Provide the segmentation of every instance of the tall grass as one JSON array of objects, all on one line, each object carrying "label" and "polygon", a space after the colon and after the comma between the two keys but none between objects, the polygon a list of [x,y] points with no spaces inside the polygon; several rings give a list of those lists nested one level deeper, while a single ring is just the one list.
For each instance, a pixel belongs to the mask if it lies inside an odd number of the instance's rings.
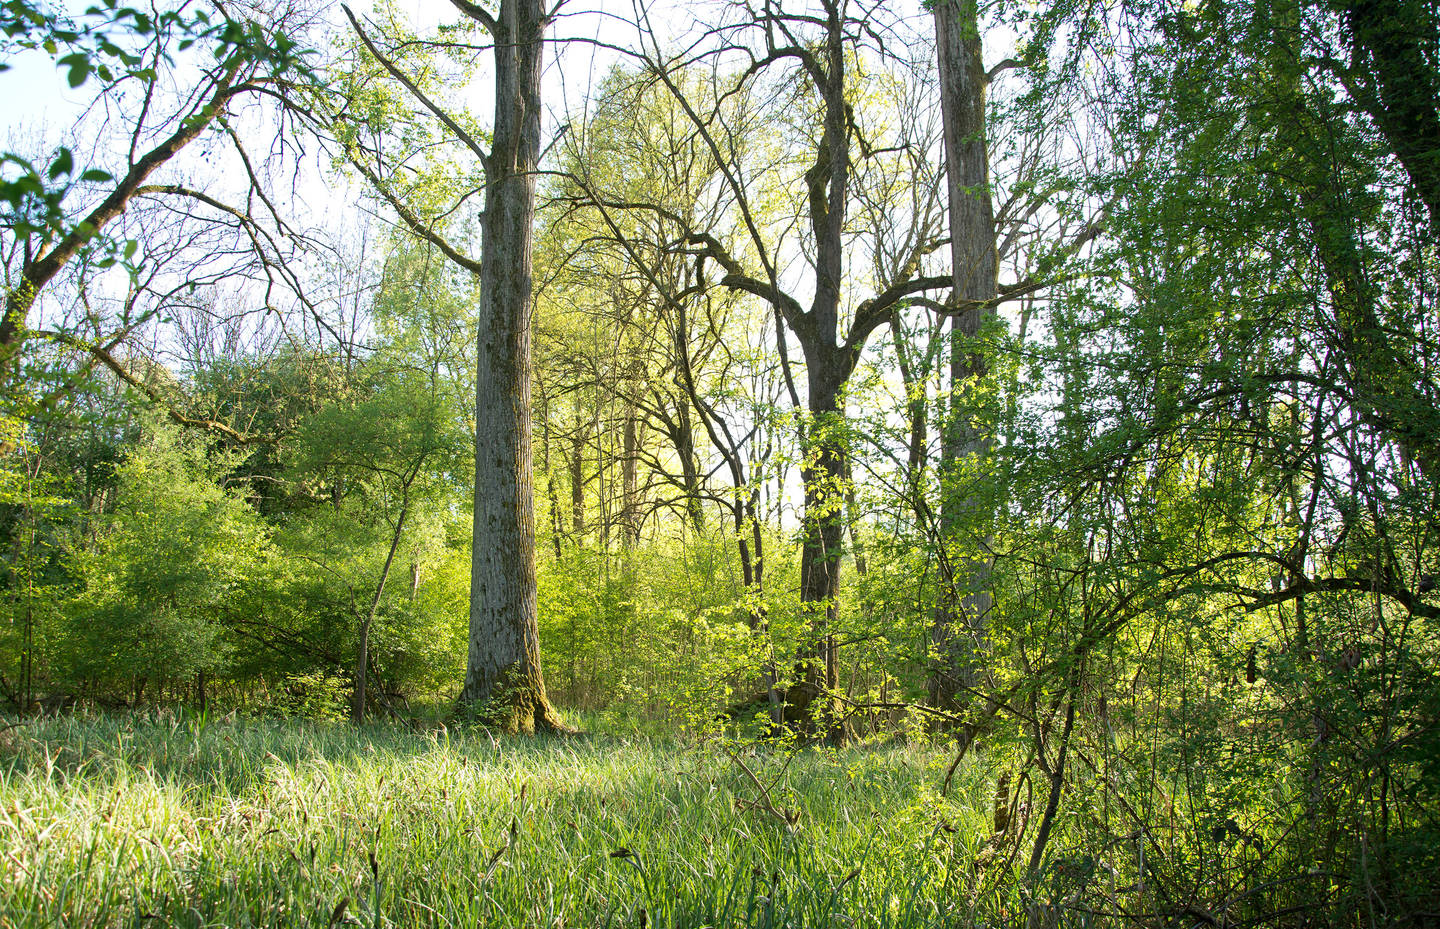
[{"label": "tall grass", "polygon": [[[908,927],[969,924],[975,906],[972,861],[988,833],[985,772],[975,766],[961,772],[948,800],[935,793],[949,758],[919,746],[788,753],[745,748],[736,761],[723,746],[613,736],[509,742],[485,734],[258,720],[212,721],[163,713],[141,717],[67,717],[18,726],[0,736],[0,927],[159,925],[192,926],[854,926]],[[762,794],[742,765],[768,788]]]}]

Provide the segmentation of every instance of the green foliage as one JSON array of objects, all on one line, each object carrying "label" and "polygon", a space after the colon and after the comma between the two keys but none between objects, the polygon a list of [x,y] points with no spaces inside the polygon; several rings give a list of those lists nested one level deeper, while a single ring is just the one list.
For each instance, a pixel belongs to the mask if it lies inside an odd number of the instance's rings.
[{"label": "green foliage", "polygon": [[281,681],[282,695],[275,701],[274,708],[287,718],[295,718],[320,722],[339,722],[347,718],[351,687],[349,680],[339,675],[318,670],[289,674]]},{"label": "green foliage", "polygon": [[114,509],[94,524],[95,544],[72,553],[70,567],[78,587],[66,608],[68,627],[58,661],[75,688],[133,685],[137,696],[145,684],[180,681],[196,673],[227,668],[235,642],[227,639],[227,628],[244,613],[250,588],[262,581],[271,552],[267,532],[251,507],[217,485],[200,443],[180,438],[173,429],[155,423],[118,468],[118,494]]},{"label": "green foliage", "polygon": [[0,414],[0,508],[9,548],[0,588],[0,696],[16,707],[29,707],[36,694],[36,672],[40,657],[50,651],[51,641],[61,626],[58,605],[68,587],[63,572],[58,569],[57,527],[66,521],[69,502],[59,495],[58,477],[46,471],[20,420]]},{"label": "green foliage", "polygon": [[561,704],[585,710],[603,710],[630,723],[655,719],[689,730],[712,730],[721,711],[748,686],[756,668],[757,643],[748,625],[744,594],[729,563],[729,539],[697,539],[686,545],[651,544],[620,554],[580,550],[541,563],[539,613],[543,653],[553,656],[547,665],[547,686]]},{"label": "green foliage", "polygon": [[[715,121],[744,170],[724,178],[681,104],[652,75],[613,69],[577,128],[555,143],[566,175],[546,188],[554,210],[538,230],[535,403],[540,642],[550,694],[604,727],[683,733],[693,745],[605,741],[528,744],[333,726],[65,719],[8,740],[20,746],[0,768],[0,854],[24,863],[4,887],[36,913],[281,923],[368,921],[429,924],[634,923],[665,925],[1392,925],[1433,910],[1440,879],[1440,603],[1437,599],[1437,273],[1418,122],[1394,119],[1435,76],[1430,11],[1408,0],[1377,21],[1362,4],[1146,2],[1111,7],[1064,2],[1002,13],[1020,31],[1018,57],[990,79],[996,192],[1014,241],[1044,239],[1004,259],[1028,296],[962,348],[985,355],[989,376],[947,379],[944,307],[906,299],[892,313],[893,345],[859,346],[840,412],[781,413],[814,373],[778,356],[774,308],[715,282],[735,271],[699,251],[730,247],[742,269],[761,240],[780,235],[771,284],[802,276],[815,231],[797,219],[806,189],[775,179],[815,171],[796,154],[818,129],[798,75],[749,86],[677,67],[667,76]],[[371,268],[370,345],[334,355],[311,345],[147,375],[195,414],[267,437],[254,447],[202,442],[115,412],[120,393],[96,377],[60,415],[0,421],[0,537],[5,545],[0,684],[16,706],[47,694],[172,702],[204,671],[223,703],[328,722],[343,716],[364,636],[377,708],[454,699],[468,645],[471,442],[476,284],[427,245],[395,240]],[[866,185],[846,228],[916,215],[915,227],[876,241],[875,269],[838,282],[848,295],[941,253],[924,195],[939,179],[909,130],[922,114],[893,108],[911,76],[847,46],[844,61],[866,80],[849,120]],[[459,241],[475,214],[477,174],[368,60],[335,79],[352,107],[337,142],[414,156],[408,203]],[[837,701],[860,748],[795,752],[806,731],[771,732],[769,700],[813,685],[822,636],[836,640]],[[64,151],[34,164],[8,160],[18,227],[39,235],[79,167]],[[974,686],[951,703],[937,696],[947,619],[970,593],[993,598],[973,639]],[[439,58],[385,7],[395,65],[439,98],[476,52],[461,40]],[[798,563],[806,511],[834,533],[840,595],[834,604],[799,603]],[[940,796],[953,735],[968,748],[948,798]],[[1040,133],[1076,100],[1073,140]],[[41,18],[14,27],[20,45],[61,27]],[[120,787],[135,803],[107,821],[98,811]],[[209,38],[240,48],[256,34],[238,26]],[[755,198],[743,218],[730,200],[732,182]]]}]

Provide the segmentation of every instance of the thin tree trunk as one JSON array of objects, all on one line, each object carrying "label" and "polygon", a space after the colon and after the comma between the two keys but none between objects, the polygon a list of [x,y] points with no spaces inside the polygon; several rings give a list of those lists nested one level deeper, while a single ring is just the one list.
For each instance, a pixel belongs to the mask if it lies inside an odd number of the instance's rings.
[{"label": "thin tree trunk", "polygon": [[[1075,716],[1075,696],[1073,692],[1068,696],[1066,712],[1055,764],[1046,772],[1049,776],[1049,792],[1027,867],[1027,874],[1033,879],[1043,859],[1057,815],[1061,794],[1064,789],[1067,757]],[[1043,745],[1036,749],[1043,752]]]},{"label": "thin tree trunk", "polygon": [[695,453],[694,432],[688,404],[683,399],[676,404],[676,428],[671,437],[680,461],[682,478],[686,495],[686,508],[688,517],[697,538],[703,537],[705,530],[705,513],[701,496],[702,492],[700,472]]},{"label": "thin tree trunk", "polygon": [[[605,567],[608,579],[609,565],[609,543],[610,531],[614,517],[614,510],[612,494],[613,481],[609,480],[609,472],[615,461],[615,445],[610,430],[601,428],[601,417],[605,410],[598,400],[592,427],[596,438],[596,500],[598,511],[596,523],[599,550],[605,554]],[[613,418],[609,418],[606,423],[613,423]]]},{"label": "thin tree trunk", "polygon": [[846,455],[843,461],[843,472],[845,511],[845,517],[857,576],[863,579],[868,575],[868,567],[864,545],[859,535],[859,510],[855,489],[851,456]]},{"label": "thin tree trunk", "polygon": [[542,425],[542,469],[546,477],[546,490],[553,550],[557,561],[562,557],[563,524],[554,472],[552,468],[551,455],[551,406],[542,383],[540,421]]},{"label": "thin tree trunk", "polygon": [[[978,514],[972,487],[957,488],[954,483],[960,474],[972,483],[976,469],[992,449],[993,433],[975,409],[977,382],[988,374],[988,364],[976,338],[994,311],[983,306],[998,295],[994,217],[990,194],[985,119],[985,78],[976,0],[941,0],[933,10],[936,28],[950,209],[951,249],[954,301],[965,308],[952,321],[950,415],[942,441],[942,491],[941,524],[946,547],[954,547],[960,530]],[[988,642],[987,623],[991,605],[991,562],[983,553],[962,550],[957,557],[943,558],[945,587],[933,618],[932,640],[940,661],[931,682],[931,702],[942,709],[957,709],[977,683]]]},{"label": "thin tree trunk", "polygon": [[[917,518],[924,519],[927,510],[920,498],[923,491],[923,474],[926,463],[929,438],[928,433],[928,399],[925,383],[917,378],[909,359],[904,337],[897,320],[892,320],[890,329],[902,382],[906,392],[906,411],[909,422],[909,435],[905,476],[905,485],[909,503],[916,512]],[[932,330],[931,339],[937,334]]]},{"label": "thin tree trunk", "polygon": [[625,549],[634,549],[639,543],[638,459],[639,447],[639,420],[633,404],[626,404],[623,441],[622,478],[622,538]]},{"label": "thin tree trunk", "polygon": [[586,435],[584,429],[578,426],[571,438],[571,454],[569,464],[571,484],[571,505],[572,527],[577,547],[583,544],[586,523],[585,518],[583,455]]},{"label": "thin tree trunk", "polygon": [[562,543],[563,527],[559,499],[554,474],[547,471],[547,491],[551,520],[552,545],[555,557],[558,561],[563,555]]},{"label": "thin tree trunk", "polygon": [[369,633],[385,588],[402,535],[408,512],[408,501],[401,508],[383,568],[368,610],[360,625],[357,649],[355,678],[351,718],[354,723],[362,723],[365,716],[369,649]]},{"label": "thin tree trunk", "polygon": [[[507,732],[563,729],[548,700],[541,670],[538,625],[532,468],[530,375],[532,288],[532,237],[535,206],[535,172],[540,152],[540,88],[546,15],[540,0],[502,0],[498,17],[485,24],[494,32],[496,101],[492,147],[487,159],[480,281],[481,298],[478,334],[474,514],[468,663],[459,705]],[[489,17],[477,9],[469,15]]]}]

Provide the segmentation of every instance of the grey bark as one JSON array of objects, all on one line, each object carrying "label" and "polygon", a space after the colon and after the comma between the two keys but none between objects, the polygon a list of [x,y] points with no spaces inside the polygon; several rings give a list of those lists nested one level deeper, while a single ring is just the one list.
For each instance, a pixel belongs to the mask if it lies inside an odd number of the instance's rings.
[{"label": "grey bark", "polygon": [[[948,549],[958,540],[959,530],[976,516],[977,501],[954,483],[957,472],[972,471],[993,447],[993,432],[973,408],[977,383],[988,374],[988,362],[976,338],[995,311],[986,308],[998,295],[995,225],[991,198],[985,119],[985,78],[976,0],[941,0],[934,8],[950,213],[952,271],[955,303],[971,307],[953,317],[951,351],[951,409],[942,444],[942,529]],[[958,557],[942,558],[943,591],[932,621],[932,640],[940,661],[931,680],[931,701],[940,708],[956,709],[977,682],[987,648],[987,620],[993,602],[989,588],[992,566],[987,556],[961,551]]]},{"label": "grey bark", "polygon": [[531,431],[531,385],[532,235],[535,206],[535,172],[540,154],[541,116],[540,87],[546,14],[540,0],[503,0],[495,17],[463,0],[456,5],[490,29],[495,42],[495,110],[492,146],[485,160],[485,202],[480,275],[481,295],[477,359],[474,522],[468,663],[460,704],[503,730],[528,732],[563,728],[548,701],[541,669],[538,631]]}]

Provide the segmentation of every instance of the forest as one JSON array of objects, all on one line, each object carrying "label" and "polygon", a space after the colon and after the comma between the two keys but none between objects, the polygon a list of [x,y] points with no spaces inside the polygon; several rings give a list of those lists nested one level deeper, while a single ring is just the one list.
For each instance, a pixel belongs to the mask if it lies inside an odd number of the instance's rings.
[{"label": "forest", "polygon": [[1055,927],[1440,927],[1440,8],[1431,0],[461,0],[340,5],[317,0],[0,1],[0,926]]}]

